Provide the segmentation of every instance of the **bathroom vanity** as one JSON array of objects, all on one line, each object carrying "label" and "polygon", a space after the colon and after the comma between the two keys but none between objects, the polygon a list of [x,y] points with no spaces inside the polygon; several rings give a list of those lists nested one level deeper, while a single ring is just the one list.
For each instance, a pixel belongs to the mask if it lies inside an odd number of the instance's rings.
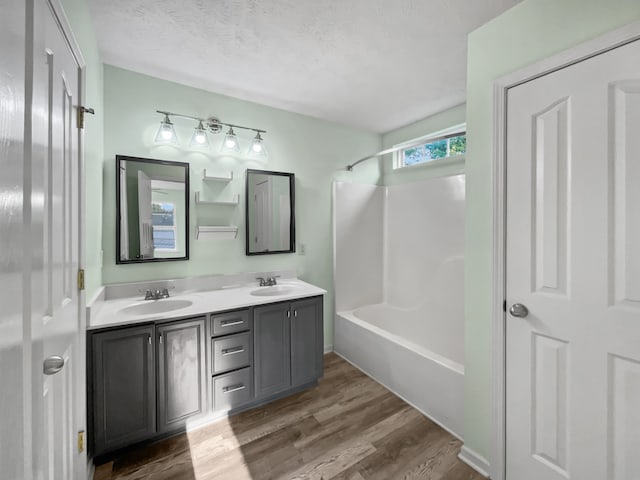
[{"label": "bathroom vanity", "polygon": [[314,385],[323,372],[323,290],[297,280],[283,285],[257,288],[253,286],[197,292],[149,302],[130,298],[121,298],[105,301],[95,321],[90,324],[87,345],[88,405],[91,449],[95,456],[101,456],[140,442],[154,440],[291,394]]}]

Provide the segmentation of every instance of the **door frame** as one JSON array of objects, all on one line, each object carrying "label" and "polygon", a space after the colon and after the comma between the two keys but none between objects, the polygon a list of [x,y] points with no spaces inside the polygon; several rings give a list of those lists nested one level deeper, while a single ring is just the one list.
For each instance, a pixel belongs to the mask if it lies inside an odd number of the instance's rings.
[{"label": "door frame", "polygon": [[492,363],[491,370],[491,454],[490,471],[492,480],[506,480],[506,474],[506,280],[506,186],[507,96],[509,89],[625,45],[640,40],[640,21],[635,21],[618,29],[587,41],[501,77],[493,82],[493,121],[491,189],[492,206],[491,217],[491,277],[492,281],[491,310]]}]

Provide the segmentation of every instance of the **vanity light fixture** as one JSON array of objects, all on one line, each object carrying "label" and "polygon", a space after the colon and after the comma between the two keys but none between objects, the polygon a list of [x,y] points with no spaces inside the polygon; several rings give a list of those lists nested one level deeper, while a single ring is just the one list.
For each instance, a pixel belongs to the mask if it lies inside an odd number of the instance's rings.
[{"label": "vanity light fixture", "polygon": [[239,129],[252,131],[256,134],[248,150],[247,155],[253,158],[267,158],[266,150],[262,136],[267,131],[260,129],[221,122],[217,117],[204,118],[188,115],[165,111],[157,110],[156,112],[164,116],[155,138],[155,143],[178,145],[177,137],[172,123],[170,117],[179,117],[194,120],[198,122],[191,137],[189,145],[192,148],[208,148],[209,144],[208,133],[213,134],[220,133],[224,127],[229,127],[222,142],[221,148],[221,152],[225,153],[238,154],[240,151],[240,145],[234,129]]},{"label": "vanity light fixture", "polygon": [[168,144],[177,145],[178,143],[176,134],[172,123],[169,118],[168,114],[166,114],[161,122],[157,133],[155,137],[155,142],[161,144]]},{"label": "vanity light fixture", "polygon": [[209,148],[209,143],[208,138],[202,121],[199,122],[192,135],[190,143],[190,148]]},{"label": "vanity light fixture", "polygon": [[230,127],[222,143],[220,151],[224,153],[239,153],[240,150],[238,140],[232,126]]}]

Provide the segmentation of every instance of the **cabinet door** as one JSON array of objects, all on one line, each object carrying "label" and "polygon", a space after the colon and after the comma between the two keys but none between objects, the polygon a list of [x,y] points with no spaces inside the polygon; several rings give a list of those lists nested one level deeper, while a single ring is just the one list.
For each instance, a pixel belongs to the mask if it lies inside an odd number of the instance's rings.
[{"label": "cabinet door", "polygon": [[156,423],[154,343],[154,325],[147,325],[138,327],[119,329],[92,335],[92,376],[94,408],[94,454],[101,454],[151,437],[156,431]]},{"label": "cabinet door", "polygon": [[157,327],[159,352],[158,359],[158,413],[159,417],[158,426],[160,432],[170,431],[184,426],[186,419],[200,414],[204,414],[207,408],[206,397],[205,324],[205,317],[162,325]]},{"label": "cabinet door", "polygon": [[255,389],[256,397],[265,397],[279,392],[289,388],[291,384],[290,371],[290,331],[289,304],[277,304],[254,308],[254,355]]},{"label": "cabinet door", "polygon": [[291,306],[291,366],[292,386],[299,386],[316,380],[322,375],[323,365],[323,311],[322,296],[293,302]]}]

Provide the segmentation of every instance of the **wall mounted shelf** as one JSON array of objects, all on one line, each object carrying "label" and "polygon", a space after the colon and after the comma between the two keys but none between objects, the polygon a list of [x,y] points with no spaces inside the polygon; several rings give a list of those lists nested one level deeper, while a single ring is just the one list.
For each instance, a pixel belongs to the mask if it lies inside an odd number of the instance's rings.
[{"label": "wall mounted shelf", "polygon": [[196,231],[196,239],[201,240],[231,240],[237,238],[238,226],[197,226]]},{"label": "wall mounted shelf", "polygon": [[226,175],[207,175],[207,173],[206,169],[204,169],[202,175],[202,180],[205,181],[218,182],[222,182],[227,183],[233,180],[233,173],[232,171],[230,172]]},{"label": "wall mounted shelf", "polygon": [[200,196],[200,192],[196,191],[195,194],[195,203],[198,205],[224,206],[235,206],[239,204],[239,195],[235,195],[232,200],[226,201],[207,201],[201,200]]}]

